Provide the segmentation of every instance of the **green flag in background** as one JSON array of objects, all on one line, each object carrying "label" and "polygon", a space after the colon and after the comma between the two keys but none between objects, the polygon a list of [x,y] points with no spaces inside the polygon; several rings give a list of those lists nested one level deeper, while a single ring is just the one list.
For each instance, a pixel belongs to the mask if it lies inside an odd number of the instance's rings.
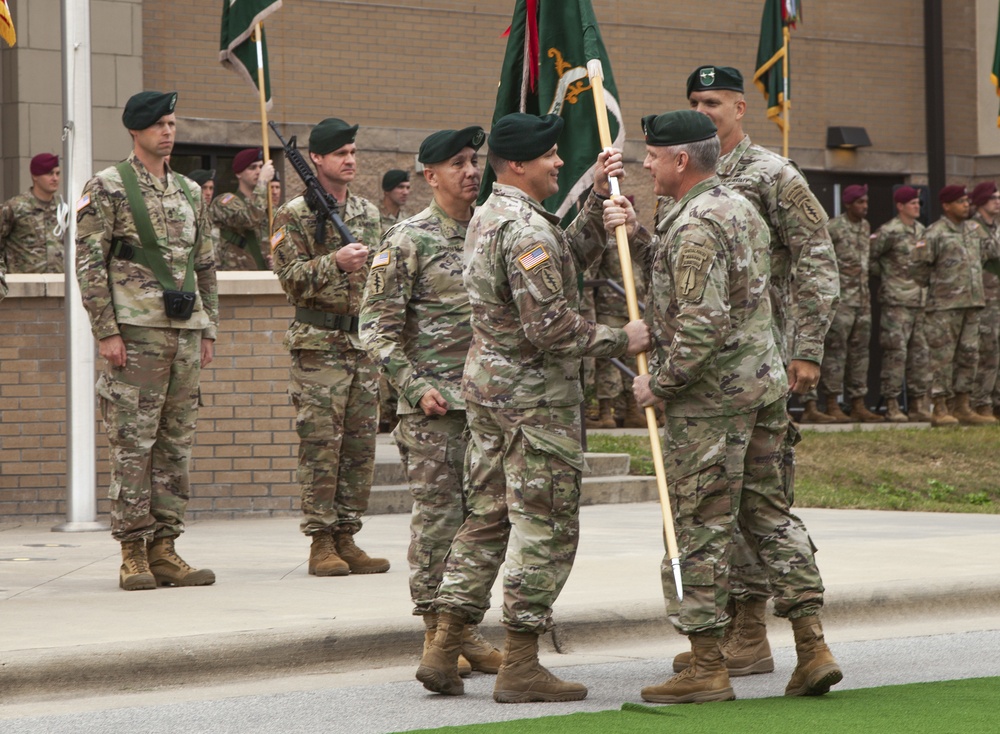
[{"label": "green flag in background", "polygon": [[[516,0],[503,63],[493,119],[493,124],[507,113],[520,112],[542,115],[552,113],[561,115],[566,123],[558,143],[560,157],[566,162],[560,172],[560,191],[542,203],[548,211],[556,214],[566,223],[575,213],[577,200],[593,185],[596,158],[601,149],[592,90],[586,67],[589,60],[596,59],[602,61],[606,102],[610,121],[610,132],[616,148],[624,145],[625,131],[615,83],[590,0]],[[487,164],[480,194],[480,204],[489,196],[496,176]]]},{"label": "green flag in background", "polygon": [[801,0],[765,0],[753,82],[764,95],[767,100],[767,116],[784,131],[785,121],[781,116],[790,102],[790,78],[786,80],[783,74],[783,61],[787,53],[785,42],[785,27],[794,28],[801,15]]},{"label": "green flag in background", "polygon": [[[253,86],[259,93],[258,78],[258,47],[252,36],[256,25],[281,7],[283,0],[223,0],[219,59],[224,67],[231,69]],[[267,55],[266,36],[262,29],[261,36],[260,63],[263,67],[264,73],[265,97],[268,110],[271,106],[271,93]]]},{"label": "green flag in background", "polygon": [[[990,78],[996,90],[997,95],[1000,96],[1000,22],[998,22],[997,37],[993,62]],[[998,115],[997,125],[1000,127],[1000,115]]]}]

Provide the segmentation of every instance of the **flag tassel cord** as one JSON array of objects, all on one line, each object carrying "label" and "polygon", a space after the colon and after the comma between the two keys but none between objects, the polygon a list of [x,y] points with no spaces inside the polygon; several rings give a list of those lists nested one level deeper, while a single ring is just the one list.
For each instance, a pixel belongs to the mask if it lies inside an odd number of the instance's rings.
[{"label": "flag tassel cord", "polygon": [[[254,34],[257,54],[257,69],[262,135],[262,149],[263,159],[265,164],[270,161],[268,134],[265,79],[264,74],[264,65],[262,43],[262,24],[259,20],[255,26]],[[268,235],[273,229],[273,206],[269,185],[266,195],[268,218]]]}]

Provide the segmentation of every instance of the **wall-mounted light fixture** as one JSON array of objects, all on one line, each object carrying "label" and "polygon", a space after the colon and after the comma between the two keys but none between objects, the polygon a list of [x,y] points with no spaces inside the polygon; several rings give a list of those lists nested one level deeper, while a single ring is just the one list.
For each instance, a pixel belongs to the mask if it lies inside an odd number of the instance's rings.
[{"label": "wall-mounted light fixture", "polygon": [[834,126],[827,127],[827,138],[826,147],[840,149],[854,149],[860,147],[868,147],[872,145],[869,137],[864,127]]}]

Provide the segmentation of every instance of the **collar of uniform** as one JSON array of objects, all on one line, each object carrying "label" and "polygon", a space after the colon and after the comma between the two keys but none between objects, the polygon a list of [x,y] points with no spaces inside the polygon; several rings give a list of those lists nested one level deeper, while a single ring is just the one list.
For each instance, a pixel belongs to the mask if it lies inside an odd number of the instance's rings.
[{"label": "collar of uniform", "polygon": [[467,226],[458,222],[449,216],[438,204],[433,198],[428,207],[431,213],[439,221],[442,236],[446,239],[460,238],[464,240],[467,232]]},{"label": "collar of uniform", "polygon": [[552,223],[557,225],[561,219],[557,216],[548,212],[541,204],[528,194],[516,186],[506,185],[494,181],[493,188],[493,194],[499,196],[514,198],[522,201]]},{"label": "collar of uniform", "polygon": [[133,151],[129,156],[127,160],[135,170],[140,184],[153,189],[162,193],[168,193],[177,187],[174,177],[170,168],[169,163],[164,162],[164,166],[166,182],[153,176],[139,159]]},{"label": "collar of uniform", "polygon": [[992,224],[987,223],[982,217],[980,212],[977,211],[972,218],[975,221],[988,232],[992,235],[996,236],[998,229],[998,224],[1000,224],[1000,220],[996,217]]},{"label": "collar of uniform", "polygon": [[661,221],[657,228],[657,232],[666,232],[690,201],[704,192],[721,185],[721,181],[717,175],[712,175],[692,187],[670,210]]},{"label": "collar of uniform", "polygon": [[728,176],[732,175],[734,169],[752,143],[749,135],[745,135],[738,145],[728,154],[721,156],[717,164],[716,169],[720,176]]}]

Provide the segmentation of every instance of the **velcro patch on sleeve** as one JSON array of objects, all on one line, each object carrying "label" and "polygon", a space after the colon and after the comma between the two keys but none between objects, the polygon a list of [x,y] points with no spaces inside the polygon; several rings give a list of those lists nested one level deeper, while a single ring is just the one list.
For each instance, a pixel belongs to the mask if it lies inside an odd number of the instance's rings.
[{"label": "velcro patch on sleeve", "polygon": [[382,267],[387,267],[390,263],[390,253],[388,250],[384,250],[377,254],[373,260],[371,268]]},{"label": "velcro patch on sleeve", "polygon": [[543,246],[540,245],[523,254],[518,257],[518,262],[521,268],[528,272],[542,264],[550,260],[550,256]]},{"label": "velcro patch on sleeve", "polygon": [[231,193],[226,193],[221,198],[220,204],[225,205],[232,201],[235,195]]},{"label": "velcro patch on sleeve", "polygon": [[680,300],[696,302],[701,300],[706,286],[708,275],[715,258],[715,254],[713,250],[695,244],[685,244],[680,249],[677,256],[677,295]]},{"label": "velcro patch on sleeve", "polygon": [[271,251],[273,252],[280,243],[285,239],[286,235],[286,228],[282,226],[273,234],[270,241]]}]

